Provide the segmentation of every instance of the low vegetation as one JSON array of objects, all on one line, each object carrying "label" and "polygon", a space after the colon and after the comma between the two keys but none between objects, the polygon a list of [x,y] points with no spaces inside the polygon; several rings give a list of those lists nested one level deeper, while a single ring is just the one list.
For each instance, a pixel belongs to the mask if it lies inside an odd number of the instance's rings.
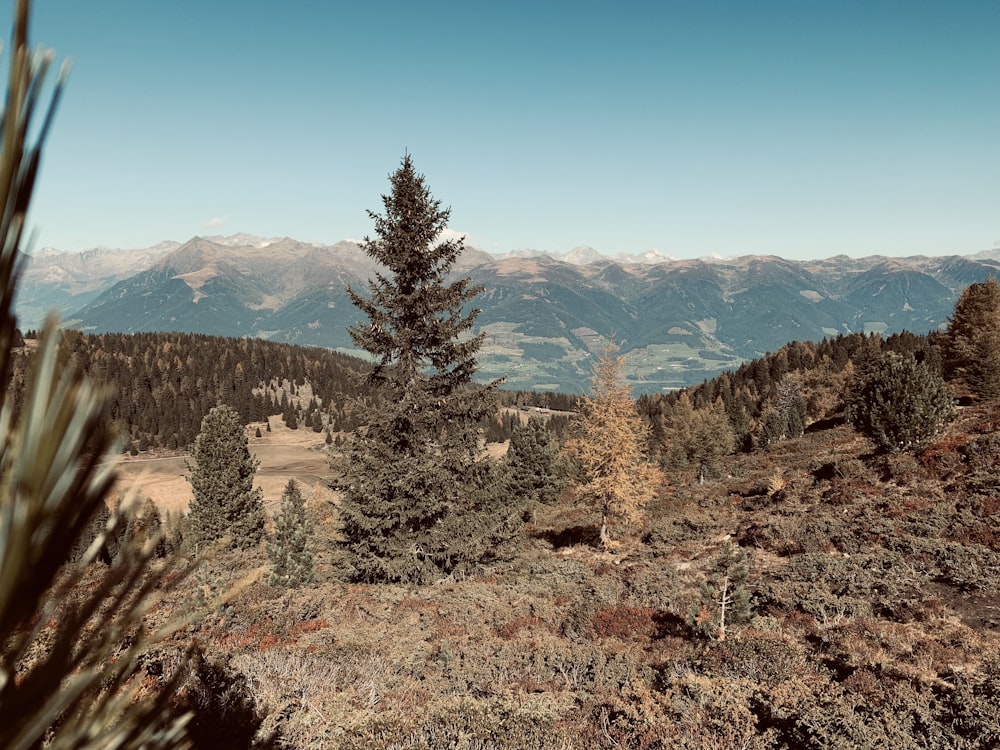
[{"label": "low vegetation", "polygon": [[[816,430],[763,451],[720,458],[719,477],[699,482],[693,472],[672,473],[662,494],[648,505],[646,519],[610,553],[600,546],[601,509],[566,491],[554,502],[537,505],[514,554],[460,580],[443,576],[433,585],[351,583],[337,515],[327,504],[305,502],[316,545],[315,583],[295,589],[258,582],[193,630],[210,662],[222,664],[264,733],[276,732],[286,747],[461,747],[463,741],[496,748],[726,747],[811,748],[875,746],[989,748],[997,742],[1000,629],[1000,530],[998,524],[997,405],[963,406],[957,420],[921,453],[879,453],[847,423]],[[194,580],[221,590],[266,558],[259,551],[225,553]]]}]

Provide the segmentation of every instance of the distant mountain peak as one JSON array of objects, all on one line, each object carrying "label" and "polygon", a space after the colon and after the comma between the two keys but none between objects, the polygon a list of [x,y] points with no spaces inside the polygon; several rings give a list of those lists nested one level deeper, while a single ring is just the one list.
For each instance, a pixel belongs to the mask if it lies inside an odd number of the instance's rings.
[{"label": "distant mountain peak", "polygon": [[250,247],[263,248],[289,239],[288,237],[274,238],[265,238],[258,236],[245,233],[237,233],[232,235],[212,235],[201,237],[216,244],[231,247]]},{"label": "distant mountain peak", "polygon": [[526,248],[518,249],[502,253],[493,253],[493,257],[498,259],[513,258],[535,258],[544,257],[574,265],[582,266],[606,260],[612,260],[628,264],[640,264],[645,265],[665,263],[674,260],[674,257],[653,248],[638,254],[626,253],[618,253],[612,256],[606,255],[591,246],[578,246],[565,253],[557,253]]},{"label": "distant mountain peak", "polygon": [[[479,364],[483,378],[506,377],[509,387],[585,389],[593,353],[612,335],[631,359],[630,382],[637,393],[689,385],[794,340],[807,341],[849,331],[927,331],[943,325],[962,287],[997,273],[1000,263],[993,259],[954,256],[894,258],[876,256],[803,261],[762,254],[715,259],[671,259],[656,250],[611,255],[583,245],[560,255],[521,249],[498,257],[467,246],[452,272],[483,288],[476,331],[487,334]],[[348,350],[354,346],[347,332],[360,317],[346,292],[347,287],[364,290],[379,267],[357,244],[345,241],[329,245],[237,234],[203,237],[136,250],[91,249],[80,253],[60,253],[49,248],[27,259],[17,302],[21,326],[36,327],[51,308],[60,311],[71,324],[88,331],[185,330],[214,335],[254,336]]]}]

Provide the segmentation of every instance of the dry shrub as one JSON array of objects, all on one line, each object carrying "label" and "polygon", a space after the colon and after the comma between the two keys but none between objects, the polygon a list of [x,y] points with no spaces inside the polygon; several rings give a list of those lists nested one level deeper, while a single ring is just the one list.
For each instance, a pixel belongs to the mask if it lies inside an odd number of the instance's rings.
[{"label": "dry shrub", "polygon": [[514,701],[480,701],[470,697],[444,698],[431,704],[419,715],[403,715],[387,712],[350,727],[338,738],[337,747],[343,750],[370,750],[377,747],[386,750],[430,750],[438,748],[464,748],[470,750],[536,750],[543,748],[571,747],[570,738],[558,732],[559,714],[554,706],[540,699],[521,699]]},{"label": "dry shrub", "polygon": [[277,733],[276,728],[265,728],[264,704],[258,700],[249,686],[246,676],[234,669],[228,659],[209,660],[197,652],[190,672],[177,698],[177,712],[181,713],[190,711],[194,714],[187,726],[187,732],[195,750],[267,750],[276,747]]},{"label": "dry shrub", "polygon": [[314,748],[329,747],[328,740],[338,732],[338,728],[357,722],[362,723],[378,716],[387,694],[393,690],[397,691],[395,704],[405,704],[408,685],[405,677],[380,654],[360,653],[322,656],[281,649],[244,654],[234,659],[232,664],[244,674],[248,691],[258,706],[267,706],[269,725],[279,729],[286,744],[298,748]]},{"label": "dry shrub", "polygon": [[747,628],[736,638],[711,642],[707,645],[697,668],[705,674],[724,678],[749,680],[760,685],[773,685],[805,672],[807,668],[803,649],[793,646],[788,638],[774,634],[767,634]]},{"label": "dry shrub", "polygon": [[629,685],[620,697],[604,706],[600,706],[592,713],[593,733],[605,740],[599,747],[623,747],[653,750],[659,748],[682,748],[694,750],[736,749],[757,750],[773,747],[774,733],[760,730],[751,706],[756,687],[750,681],[713,678],[688,673],[674,679],[661,690],[652,690],[640,682]]},{"label": "dry shrub", "polygon": [[890,454],[880,457],[879,463],[885,479],[894,481],[898,484],[905,486],[917,486],[926,485],[928,474],[926,467],[919,462],[916,457],[908,453]]},{"label": "dry shrub", "polygon": [[307,633],[312,633],[329,628],[329,622],[319,619],[314,619],[297,623],[291,626],[288,631],[289,636],[294,636]]},{"label": "dry shrub", "polygon": [[648,607],[615,606],[602,609],[595,614],[592,620],[592,629],[595,637],[600,638],[614,637],[624,640],[649,639],[655,638],[658,630],[657,617],[657,611]]},{"label": "dry shrub", "polygon": [[996,515],[1000,510],[1000,494],[992,494],[984,496],[977,496],[974,500],[974,509],[978,516],[987,518]]},{"label": "dry shrub", "polygon": [[536,616],[519,616],[507,622],[498,629],[498,635],[505,640],[514,640],[524,633],[533,634],[541,632],[546,633],[551,633],[555,632],[553,627],[547,622]]},{"label": "dry shrub", "polygon": [[963,457],[968,441],[968,435],[957,431],[949,431],[940,439],[932,443],[919,454],[919,461],[922,466],[938,476],[946,476],[960,469],[963,463]]}]

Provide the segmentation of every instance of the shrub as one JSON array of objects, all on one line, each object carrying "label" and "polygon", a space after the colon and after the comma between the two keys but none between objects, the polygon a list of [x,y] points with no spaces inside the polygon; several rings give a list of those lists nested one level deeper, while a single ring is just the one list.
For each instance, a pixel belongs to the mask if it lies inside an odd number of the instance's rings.
[{"label": "shrub", "polygon": [[264,719],[250,691],[246,677],[232,668],[226,660],[209,661],[196,651],[192,672],[179,701],[178,711],[191,713],[192,717],[187,726],[187,734],[195,750],[268,750],[277,746],[275,735],[261,736],[260,730]]},{"label": "shrub", "polygon": [[940,374],[924,364],[889,351],[864,368],[848,397],[847,417],[856,429],[874,441],[879,451],[896,452],[922,449],[955,415],[954,406]]}]

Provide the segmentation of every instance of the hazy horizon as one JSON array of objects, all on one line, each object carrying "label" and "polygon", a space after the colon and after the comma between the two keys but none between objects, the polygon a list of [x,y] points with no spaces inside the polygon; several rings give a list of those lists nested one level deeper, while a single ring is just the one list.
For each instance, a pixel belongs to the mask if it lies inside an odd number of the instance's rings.
[{"label": "hazy horizon", "polygon": [[526,248],[558,255],[588,245],[609,256],[655,251],[676,259],[754,254],[791,258],[974,254],[1000,246],[999,148],[1000,8],[994,1],[808,5],[789,2],[688,4],[512,3],[494,6],[378,2],[349,7],[306,0],[293,8],[256,1],[156,5],[53,0],[34,9],[32,40],[73,61],[73,71],[43,163],[31,225],[39,230],[35,248],[150,247],[164,240],[241,233],[327,244],[372,232],[366,210],[380,210],[389,175],[407,150],[437,198],[453,210],[450,227],[493,255]]}]

